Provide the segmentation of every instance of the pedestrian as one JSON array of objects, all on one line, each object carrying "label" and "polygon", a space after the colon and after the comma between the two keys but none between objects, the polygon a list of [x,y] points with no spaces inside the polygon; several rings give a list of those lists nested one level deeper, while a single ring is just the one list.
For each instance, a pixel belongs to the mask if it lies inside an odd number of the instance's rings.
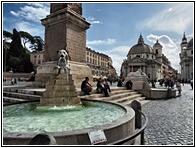
[{"label": "pedestrian", "polygon": [[[111,97],[109,96],[109,92],[111,92],[109,85],[108,86],[107,79],[101,79],[101,84],[103,88],[103,92],[104,92],[105,97]],[[108,91],[109,91],[109,92]]]},{"label": "pedestrian", "polygon": [[122,87],[123,82],[121,81],[123,80],[119,79],[117,85],[118,87]]},{"label": "pedestrian", "polygon": [[132,89],[133,84],[131,80],[129,80],[125,83],[127,84],[125,85],[127,89]]},{"label": "pedestrian", "polygon": [[11,78],[11,85],[14,85],[14,78]]},{"label": "pedestrian", "polygon": [[176,80],[176,87],[178,91],[178,96],[181,96],[181,90],[182,92],[180,81],[178,80]]},{"label": "pedestrian", "polygon": [[101,83],[101,78],[100,78],[98,79],[97,80],[97,89],[96,87],[97,93],[102,93],[103,91],[103,87]]},{"label": "pedestrian", "polygon": [[152,88],[155,88],[155,85],[154,80],[151,80],[152,86]]},{"label": "pedestrian", "polygon": [[193,80],[190,80],[190,82],[192,90],[193,90]]},{"label": "pedestrian", "polygon": [[89,78],[87,76],[85,79],[81,84],[81,89],[83,93],[84,91],[84,95],[90,95],[90,93],[92,90],[92,86],[89,82]]},{"label": "pedestrian", "polygon": [[14,84],[17,84],[17,81],[15,77],[14,80]]}]

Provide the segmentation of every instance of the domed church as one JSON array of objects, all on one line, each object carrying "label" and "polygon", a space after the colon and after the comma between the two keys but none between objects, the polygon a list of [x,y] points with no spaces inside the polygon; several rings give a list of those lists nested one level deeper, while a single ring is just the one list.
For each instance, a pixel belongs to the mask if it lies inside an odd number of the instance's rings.
[{"label": "domed church", "polygon": [[129,53],[128,51],[127,59],[124,60],[121,67],[121,78],[123,79],[131,72],[135,72],[139,69],[140,69],[148,76],[150,80],[157,80],[161,79],[165,77],[174,77],[176,73],[175,69],[172,68],[170,62],[162,52],[162,46],[158,41],[157,39],[156,43],[152,47],[144,43],[144,40],[141,34],[140,35],[138,41],[138,43],[130,48]]}]

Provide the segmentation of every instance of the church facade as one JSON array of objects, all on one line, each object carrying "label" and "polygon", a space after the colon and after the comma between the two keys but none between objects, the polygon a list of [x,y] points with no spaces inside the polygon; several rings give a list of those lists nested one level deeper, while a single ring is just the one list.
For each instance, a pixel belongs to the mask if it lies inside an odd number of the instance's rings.
[{"label": "church facade", "polygon": [[185,80],[183,81],[187,82],[192,79],[193,79],[193,37],[188,43],[187,40],[185,33],[184,33],[181,44],[181,51],[179,55],[180,59],[181,75],[181,80]]},{"label": "church facade", "polygon": [[171,77],[175,78],[177,74],[177,72],[173,67],[172,69],[171,63],[168,59],[162,52],[162,46],[158,41],[157,39],[156,43],[152,47],[144,43],[144,39],[143,39],[142,35],[140,35],[138,41],[138,43],[130,48],[129,53],[128,51],[127,59],[124,60],[121,67],[121,78],[124,79],[125,79],[127,75],[131,72],[135,72],[139,69],[147,75],[150,80],[159,80],[165,78],[171,78]]}]

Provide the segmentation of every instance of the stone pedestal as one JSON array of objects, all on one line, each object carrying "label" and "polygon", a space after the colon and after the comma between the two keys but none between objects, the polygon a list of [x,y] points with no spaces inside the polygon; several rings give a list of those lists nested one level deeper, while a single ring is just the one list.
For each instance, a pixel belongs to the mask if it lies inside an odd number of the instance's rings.
[{"label": "stone pedestal", "polygon": [[74,85],[74,81],[72,79],[72,75],[65,73],[63,74],[53,74],[50,79],[47,83],[46,86],[46,90],[43,94],[43,96],[40,100],[40,105],[43,106],[61,106],[72,105],[76,105],[80,103],[80,99],[77,95],[76,89]]},{"label": "stone pedestal", "polygon": [[[61,49],[66,49],[72,61],[81,62],[87,61],[86,60],[86,30],[90,27],[90,23],[89,23],[83,18],[81,14],[76,13],[71,7],[66,7],[55,12],[51,11],[53,12],[45,18],[41,20],[43,26],[45,26],[45,37],[44,42],[45,40],[44,51],[44,58],[46,62],[51,61],[56,61],[57,59],[56,53]],[[61,3],[60,6],[65,4]]]},{"label": "stone pedestal", "polygon": [[[84,77],[89,77],[90,82],[93,81],[91,70],[88,66],[87,64],[79,62],[70,61],[69,63],[70,65],[70,74],[71,74],[74,81],[74,85],[78,88],[80,88],[81,82],[86,78]],[[46,84],[52,75],[54,66],[58,63],[55,61],[50,61],[52,62],[47,62],[41,65],[37,68],[37,74],[35,76],[35,82],[29,85],[32,87],[46,87]]]}]

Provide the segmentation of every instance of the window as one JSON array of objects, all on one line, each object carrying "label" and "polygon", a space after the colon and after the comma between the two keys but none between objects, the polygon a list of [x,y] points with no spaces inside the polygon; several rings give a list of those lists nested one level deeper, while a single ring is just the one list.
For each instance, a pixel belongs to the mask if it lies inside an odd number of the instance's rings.
[{"label": "window", "polygon": [[156,55],[158,55],[158,49],[156,49]]},{"label": "window", "polygon": [[34,54],[34,58],[37,58],[36,54],[35,56]]}]

